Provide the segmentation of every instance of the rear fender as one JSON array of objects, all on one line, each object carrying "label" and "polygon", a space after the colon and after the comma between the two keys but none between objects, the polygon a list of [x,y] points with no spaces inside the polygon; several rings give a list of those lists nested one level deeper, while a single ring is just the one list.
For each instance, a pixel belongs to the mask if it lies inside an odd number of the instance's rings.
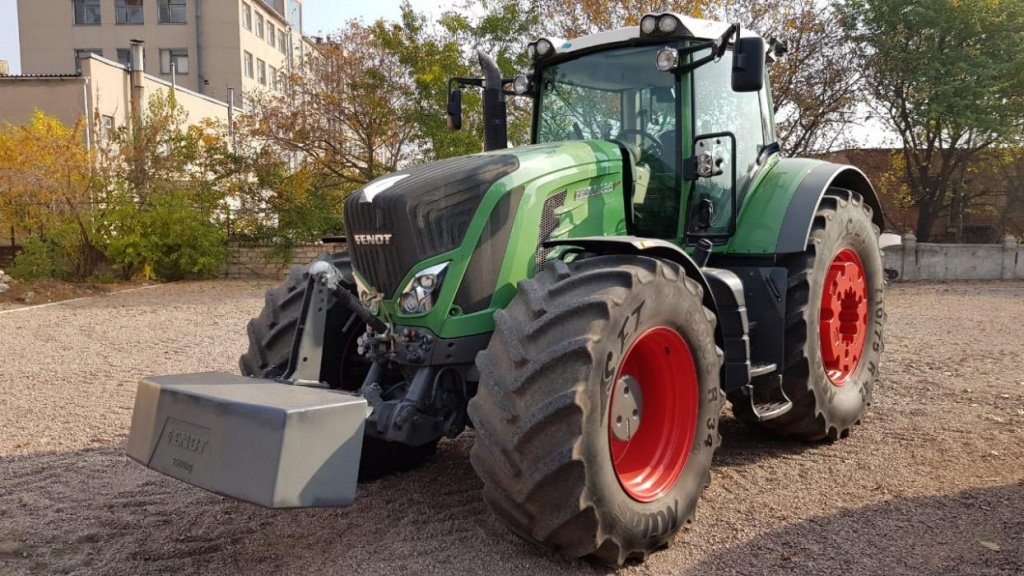
[{"label": "rear fender", "polygon": [[884,227],[882,210],[877,194],[866,176],[856,167],[805,158],[782,158],[758,175],[750,193],[745,198],[738,217],[736,233],[716,254],[744,255],[772,255],[803,252],[806,247],[814,217],[822,199],[831,187],[857,192],[873,210],[873,222],[881,231]]},{"label": "rear fender", "polygon": [[882,209],[876,192],[867,177],[857,167],[828,163],[824,163],[809,172],[796,189],[785,214],[779,234],[776,250],[779,254],[802,252],[806,249],[809,239],[813,220],[822,199],[830,188],[837,188],[857,192],[872,209],[872,221],[881,231],[884,227]]}]

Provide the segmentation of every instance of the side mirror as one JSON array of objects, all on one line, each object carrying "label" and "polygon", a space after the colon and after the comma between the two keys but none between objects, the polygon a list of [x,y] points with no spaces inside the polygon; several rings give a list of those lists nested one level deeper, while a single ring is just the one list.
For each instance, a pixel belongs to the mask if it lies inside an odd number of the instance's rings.
[{"label": "side mirror", "polygon": [[457,131],[462,129],[462,89],[454,89],[449,92],[447,107],[447,126],[450,131]]},{"label": "side mirror", "polygon": [[755,92],[761,90],[764,84],[765,62],[765,47],[764,42],[761,38],[753,37],[739,38],[736,42],[734,50],[731,84],[734,92]]}]

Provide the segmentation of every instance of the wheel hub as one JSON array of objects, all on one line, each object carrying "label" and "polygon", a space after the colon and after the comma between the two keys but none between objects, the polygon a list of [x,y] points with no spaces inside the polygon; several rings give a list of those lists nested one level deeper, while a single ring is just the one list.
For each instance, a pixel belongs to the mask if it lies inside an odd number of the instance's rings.
[{"label": "wheel hub", "polygon": [[854,250],[847,248],[837,253],[829,267],[824,282],[819,321],[819,337],[821,356],[826,374],[833,386],[843,386],[856,370],[862,355],[867,331],[868,291],[862,262]]},{"label": "wheel hub", "polygon": [[642,390],[639,384],[632,376],[624,375],[616,381],[612,394],[611,429],[616,439],[624,442],[628,441],[638,432],[642,415],[642,407],[643,403]]},{"label": "wheel hub", "polygon": [[655,327],[641,334],[627,350],[612,386],[607,422],[610,453],[614,472],[624,491],[633,499],[642,502],[651,502],[664,496],[678,481],[692,448],[697,429],[699,405],[698,382],[694,359],[687,343],[675,330],[667,327]]}]

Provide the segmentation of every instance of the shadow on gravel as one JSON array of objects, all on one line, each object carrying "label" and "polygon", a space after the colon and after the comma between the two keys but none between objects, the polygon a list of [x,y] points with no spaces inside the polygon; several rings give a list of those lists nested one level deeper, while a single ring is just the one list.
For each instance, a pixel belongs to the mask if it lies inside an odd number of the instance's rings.
[{"label": "shadow on gravel", "polygon": [[826,517],[814,518],[772,531],[733,547],[716,551],[684,574],[744,574],[798,575],[819,574],[867,575],[951,575],[978,576],[983,575],[1018,576],[1024,573],[1024,484],[1019,484],[969,490],[945,496],[899,498]]},{"label": "shadow on gravel", "polygon": [[[613,572],[552,555],[511,535],[480,500],[480,485],[468,460],[471,436],[442,444],[436,461],[414,471],[361,485],[358,502],[346,509],[269,510],[219,497],[152,472],[129,460],[118,446],[76,452],[0,459],[0,574],[308,574],[371,575],[492,574],[609,574]],[[670,568],[672,574],[867,574],[1020,575],[1024,567],[1024,487],[1023,483],[935,497],[902,498],[781,527],[729,548],[713,548]],[[760,440],[743,438],[721,452],[726,462],[737,462],[762,449],[779,454],[799,447],[766,439],[764,446],[749,445]],[[626,572],[646,574],[660,563],[656,554],[650,565],[633,567]],[[713,540],[716,527],[704,525]]]},{"label": "shadow on gravel", "polygon": [[598,574],[606,571],[550,554],[515,537],[488,511],[480,496],[481,486],[468,460],[471,439],[442,443],[436,459],[418,470],[360,485],[358,501],[344,509],[268,510],[216,496],[148,470],[127,458],[119,445],[68,453],[0,458],[0,574],[289,574],[418,574]]},{"label": "shadow on gravel", "polygon": [[759,430],[730,416],[723,415],[720,421],[720,433],[722,437],[722,444],[714,456],[713,466],[729,466],[750,464],[779,457],[785,455],[797,455],[820,446],[822,443],[811,443],[774,436],[765,431]]}]

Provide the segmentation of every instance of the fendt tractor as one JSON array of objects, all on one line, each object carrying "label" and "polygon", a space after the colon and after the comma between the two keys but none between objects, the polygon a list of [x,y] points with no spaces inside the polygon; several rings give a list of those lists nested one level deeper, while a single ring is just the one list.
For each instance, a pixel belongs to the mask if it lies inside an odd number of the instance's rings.
[{"label": "fendt tractor", "polygon": [[[345,506],[354,501],[358,480],[412,467],[433,456],[440,440],[475,430],[470,458],[490,508],[519,536],[573,557],[614,564],[647,557],[693,519],[719,440],[719,415],[727,398],[737,419],[781,435],[812,441],[844,438],[869,406],[882,352],[884,273],[877,239],[883,223],[878,197],[864,174],[852,166],[781,156],[765,68],[786,52],[785,43],[762,38],[737,26],[660,12],[643,16],[637,25],[570,40],[544,37],[528,44],[529,72],[504,79],[491,57],[479,54],[485,77],[451,79],[447,113],[453,130],[462,124],[462,90],[483,88],[484,152],[412,167],[372,181],[345,200],[347,251],[323,256],[266,293],[265,308],[248,326],[249,350],[240,358],[241,375],[208,373],[145,378],[139,385],[127,453],[148,467],[211,491],[267,507]],[[507,148],[506,102],[515,96],[533,99],[531,145]]]}]

